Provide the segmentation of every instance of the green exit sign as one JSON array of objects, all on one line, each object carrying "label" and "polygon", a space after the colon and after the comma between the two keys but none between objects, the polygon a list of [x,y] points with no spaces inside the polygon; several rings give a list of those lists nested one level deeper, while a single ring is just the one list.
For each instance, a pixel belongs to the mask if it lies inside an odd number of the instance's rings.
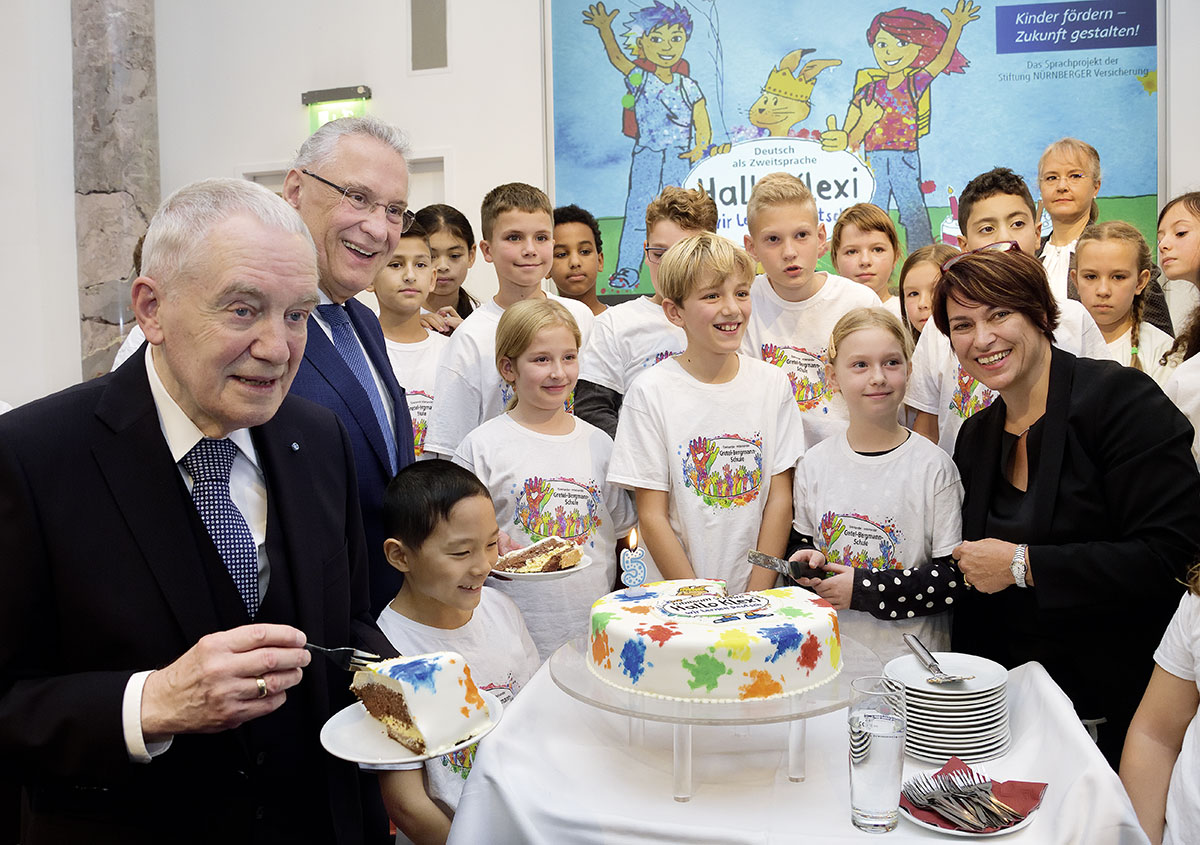
[{"label": "green exit sign", "polygon": [[310,132],[314,132],[324,124],[336,119],[352,117],[362,117],[366,115],[366,103],[371,97],[371,89],[364,85],[311,91],[302,94],[302,104],[309,108]]}]

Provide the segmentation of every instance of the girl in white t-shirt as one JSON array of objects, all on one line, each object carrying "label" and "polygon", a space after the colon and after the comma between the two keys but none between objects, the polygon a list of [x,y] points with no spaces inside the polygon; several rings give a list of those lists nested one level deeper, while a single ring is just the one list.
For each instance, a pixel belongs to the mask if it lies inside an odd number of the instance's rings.
[{"label": "girl in white t-shirt", "polygon": [[1159,260],[1163,273],[1160,283],[1166,297],[1175,335],[1181,337],[1195,317],[1195,310],[1200,304],[1200,244],[1200,192],[1194,191],[1176,197],[1166,204],[1160,213],[1157,225],[1157,235]]},{"label": "girl in white t-shirt", "polygon": [[835,326],[829,345],[828,379],[844,398],[851,418],[847,430],[808,449],[798,464],[793,487],[794,528],[813,545],[791,556],[829,574],[824,577],[802,578],[799,583],[814,590],[838,609],[841,631],[867,644],[884,661],[907,652],[901,634],[916,633],[931,650],[946,649],[949,644],[949,612],[963,581],[949,554],[961,540],[962,487],[955,464],[945,452],[897,422],[910,368],[911,337],[897,318],[880,308],[858,308],[845,315]]},{"label": "girl in white t-shirt", "polygon": [[898,296],[902,304],[901,319],[910,332],[915,346],[932,313],[933,290],[941,274],[940,266],[960,251],[942,242],[922,247],[911,253],[902,265],[899,278]]},{"label": "girl in white t-shirt", "polygon": [[844,210],[834,224],[831,240],[833,266],[839,275],[865,285],[876,293],[884,307],[899,318],[902,312],[902,300],[891,293],[891,279],[900,255],[899,240],[894,226],[888,214],[878,206],[868,203],[858,203]]},{"label": "girl in white t-shirt", "polygon": [[504,581],[497,586],[519,606],[540,656],[545,659],[570,638],[586,634],[592,602],[613,589],[617,572],[615,538],[628,532],[637,519],[629,493],[606,481],[613,442],[606,433],[569,413],[563,405],[578,381],[580,329],[566,307],[550,299],[520,301],[503,312],[496,331],[495,358],[500,377],[513,389],[505,412],[470,431],[458,448],[453,460],[473,471],[490,490],[500,526],[519,547],[554,535],[576,543],[584,557],[577,572],[552,581]]},{"label": "girl in white t-shirt", "polygon": [[1166,357],[1174,341],[1169,335],[1142,319],[1147,289],[1153,266],[1148,245],[1136,227],[1122,221],[1109,221],[1088,226],[1078,238],[1075,248],[1075,268],[1069,272],[1081,299],[1103,334],[1111,355],[1119,363],[1145,372],[1162,386],[1178,361]]},{"label": "girl in white t-shirt", "polygon": [[[941,274],[940,266],[960,251],[944,243],[936,243],[919,248],[910,254],[901,267],[898,288],[898,298],[902,306],[900,315],[903,323],[910,332],[915,346],[932,313],[933,289]],[[914,429],[918,411],[906,404],[900,408],[899,416],[906,428]]]},{"label": "girl in white t-shirt", "polygon": [[1200,824],[1200,720],[1197,713],[1200,702],[1200,566],[1192,570],[1188,586],[1154,656],[1155,666],[1146,691],[1128,730],[1120,765],[1120,776],[1133,804],[1140,824],[1152,843],[1192,843]]}]

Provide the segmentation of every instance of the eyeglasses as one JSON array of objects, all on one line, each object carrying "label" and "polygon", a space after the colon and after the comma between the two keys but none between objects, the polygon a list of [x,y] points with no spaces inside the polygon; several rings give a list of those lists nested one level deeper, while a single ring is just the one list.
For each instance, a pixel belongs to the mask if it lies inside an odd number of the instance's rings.
[{"label": "eyeglasses", "polygon": [[954,265],[965,258],[985,252],[995,252],[999,253],[1014,252],[1018,253],[1022,252],[1019,245],[1016,241],[1000,241],[969,251],[960,253],[952,257],[942,264],[940,268],[942,272],[946,272]]},{"label": "eyeglasses", "polygon": [[648,242],[644,244],[645,257],[648,263],[656,265],[660,264],[664,254],[670,247],[649,247]]},{"label": "eyeglasses", "polygon": [[301,169],[302,173],[309,176],[339,192],[342,196],[354,209],[372,214],[376,206],[383,207],[386,219],[390,224],[401,226],[401,233],[408,231],[415,219],[415,215],[413,211],[397,203],[384,203],[373,201],[370,195],[363,191],[344,187],[317,175],[306,169]]}]

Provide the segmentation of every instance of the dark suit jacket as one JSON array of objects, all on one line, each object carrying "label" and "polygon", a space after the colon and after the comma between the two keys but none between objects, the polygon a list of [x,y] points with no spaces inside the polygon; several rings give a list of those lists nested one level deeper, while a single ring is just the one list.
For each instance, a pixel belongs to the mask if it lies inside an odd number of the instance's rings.
[{"label": "dark suit jacket", "polygon": [[[1112,362],[1079,358],[1053,347],[1046,413],[1029,440],[1032,520],[1014,536],[998,538],[1028,545],[1035,587],[1023,590],[1014,586],[988,596],[969,590],[954,607],[953,648],[988,656],[1010,667],[1031,660],[1040,661],[1071,698],[1082,718],[1106,717],[1115,725],[1127,725],[1152,671],[1152,654],[1178,602],[1184,578],[1200,547],[1200,476],[1190,453],[1192,427],[1148,375]],[[988,537],[988,514],[1001,475],[1000,452],[1006,409],[1000,398],[966,421],[958,437],[954,457],[964,482],[963,536],[966,541]]]},{"label": "dark suit jacket", "polygon": [[[150,764],[129,763],[122,733],[121,701],[131,673],[166,666],[208,633],[229,627],[217,554],[201,524],[162,434],[140,354],[115,372],[0,416],[0,713],[0,765],[17,774],[34,804],[25,842],[273,841],[269,831],[255,830],[255,816],[293,821],[308,831],[336,831],[336,842],[361,842],[360,801],[355,768],[321,751],[317,734],[328,716],[351,701],[347,675],[316,659],[279,711],[229,732],[176,736],[173,746]],[[268,548],[272,579],[263,604],[272,603],[314,642],[333,645],[355,642],[391,653],[367,610],[366,558],[348,439],[333,413],[289,396],[271,421],[251,431],[268,487]],[[310,787],[283,798],[271,794],[271,778],[299,775]],[[302,772],[273,772],[266,751],[312,765]]]},{"label": "dark suit jacket", "polygon": [[[368,549],[371,608],[377,614],[395,596],[402,582],[401,576],[387,562],[383,554],[384,533],[382,514],[384,492],[392,477],[385,441],[367,395],[320,326],[310,317],[305,355],[290,392],[308,399],[335,412],[348,431],[355,459],[362,515]],[[369,358],[386,385],[394,410],[399,469],[414,461],[412,426],[403,388],[397,382],[387,353],[378,319],[369,308],[352,299],[345,303],[351,320]]]}]

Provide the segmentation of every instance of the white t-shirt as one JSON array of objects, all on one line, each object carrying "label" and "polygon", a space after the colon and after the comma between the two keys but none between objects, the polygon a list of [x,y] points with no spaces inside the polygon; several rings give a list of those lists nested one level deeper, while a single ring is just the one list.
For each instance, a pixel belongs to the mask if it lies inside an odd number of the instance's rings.
[{"label": "white t-shirt", "polygon": [[1046,271],[1051,291],[1057,301],[1061,302],[1068,299],[1068,286],[1071,257],[1075,249],[1078,239],[1062,246],[1055,246],[1048,240],[1042,252],[1041,261]]},{"label": "white t-shirt", "polygon": [[804,430],[787,378],[779,369],[739,354],[739,371],[728,383],[712,384],[697,381],[673,357],[638,377],[624,400],[608,481],[627,487],[668,492],[668,520],[698,578],[724,579],[730,592],[743,592],[751,574],[746,552],[755,548],[772,476],[792,468],[804,451]]},{"label": "white t-shirt", "polygon": [[824,284],[818,292],[802,302],[787,302],[775,292],[765,274],[756,278],[751,289],[752,311],[740,352],[782,368],[790,381],[795,401],[802,414],[805,441],[810,446],[846,428],[848,420],[844,399],[826,384],[827,349],[833,327],[844,314],[856,307],[881,306],[880,300],[869,287],[827,272]]},{"label": "white t-shirt", "polygon": [[1165,393],[1184,414],[1192,425],[1195,431],[1191,452],[1200,468],[1200,354],[1178,364],[1163,386]]},{"label": "white t-shirt", "polygon": [[424,340],[413,343],[401,343],[385,338],[386,350],[398,382],[405,390],[406,400],[412,423],[412,433],[415,455],[418,459],[422,458],[429,412],[433,402],[435,377],[440,357],[449,342],[449,337],[430,331]]},{"label": "white t-shirt", "polygon": [[[1193,716],[1186,730],[1181,749],[1171,775],[1166,802],[1166,828],[1163,839],[1164,845],[1192,842],[1200,826],[1200,719],[1198,714]],[[1190,593],[1184,594],[1154,656],[1155,662],[1166,671],[1183,680],[1195,683],[1200,676],[1200,598]]]},{"label": "white t-shirt", "polygon": [[519,545],[526,546],[553,534],[578,544],[586,570],[547,582],[512,581],[496,583],[495,587],[510,596],[519,606],[541,657],[546,660],[562,643],[588,632],[592,602],[613,590],[617,572],[615,542],[637,522],[630,493],[606,481],[614,443],[606,433],[580,419],[574,419],[574,431],[565,435],[546,435],[525,428],[505,413],[470,431],[457,450],[453,460],[474,472],[490,491],[500,527]]},{"label": "white t-shirt", "polygon": [[[922,436],[911,434],[903,444],[884,455],[868,456],[855,453],[843,432],[808,449],[797,467],[793,489],[794,528],[810,537],[830,562],[876,570],[902,570],[924,566],[937,557],[948,556],[961,541],[961,509],[963,491],[956,466],[947,454]],[[942,604],[936,614],[919,616],[914,602],[909,610],[900,604],[889,621],[858,610],[839,611],[841,631],[866,643],[884,662],[908,652],[901,635],[914,632],[932,651],[948,649],[950,614]]]},{"label": "white t-shirt", "polygon": [[1180,335],[1190,322],[1193,312],[1200,304],[1200,293],[1194,284],[1187,280],[1170,280],[1160,277],[1159,282],[1166,298],[1173,329],[1176,336]]},{"label": "white t-shirt", "polygon": [[[406,617],[386,606],[377,620],[379,628],[400,654],[413,655],[442,651],[456,651],[465,658],[477,688],[494,693],[505,707],[539,668],[541,662],[517,607],[509,598],[486,585],[481,591],[480,602],[467,624],[455,629],[442,629],[424,625]],[[456,808],[466,779],[470,772],[478,743],[462,750],[424,762],[430,797],[445,803],[452,811]],[[388,766],[363,766],[372,770],[390,770],[415,768],[423,764]]]},{"label": "white t-shirt", "polygon": [[903,322],[901,311],[902,302],[900,297],[893,295],[883,302],[882,306]]},{"label": "white t-shirt", "polygon": [[[1176,366],[1173,359],[1164,365],[1159,363],[1163,355],[1170,350],[1174,339],[1159,328],[1147,322],[1141,322],[1139,329],[1139,362],[1143,371],[1152,377],[1160,386],[1164,385]],[[1132,356],[1131,329],[1107,345],[1111,358],[1124,366],[1131,366]]]},{"label": "white t-shirt", "polygon": [[[912,367],[904,402],[911,407],[937,416],[939,433],[938,445],[952,456],[958,432],[964,420],[993,402],[996,394],[973,378],[961,367],[948,338],[938,330],[931,319],[921,334],[913,354]],[[1055,345],[1077,356],[1110,361],[1111,357],[1102,334],[1090,314],[1082,304],[1073,300],[1060,300],[1060,323],[1055,332]]]},{"label": "white t-shirt", "polygon": [[[441,357],[434,386],[435,400],[429,413],[425,452],[451,457],[466,434],[483,422],[501,414],[511,394],[511,388],[500,376],[495,363],[495,334],[503,309],[492,298],[477,307],[455,330]],[[568,309],[578,324],[581,334],[580,364],[586,361],[588,344],[595,317],[588,307],[577,301],[546,293],[547,298],[558,302]]]},{"label": "white t-shirt", "polygon": [[610,308],[597,317],[587,355],[581,365],[579,378],[624,395],[636,377],[650,367],[685,350],[687,342],[685,331],[667,320],[662,307],[646,295]]}]

